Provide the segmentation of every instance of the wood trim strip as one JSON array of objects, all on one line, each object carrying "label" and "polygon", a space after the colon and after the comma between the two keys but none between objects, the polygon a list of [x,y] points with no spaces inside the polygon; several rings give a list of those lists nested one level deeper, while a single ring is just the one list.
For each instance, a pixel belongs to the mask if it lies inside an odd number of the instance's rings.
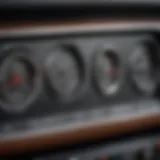
[{"label": "wood trim strip", "polygon": [[121,24],[126,23],[144,23],[158,23],[160,22],[159,19],[155,19],[139,18],[135,18],[131,17],[133,18],[119,19],[111,19],[107,18],[107,19],[102,18],[96,19],[76,20],[64,21],[37,21],[15,22],[6,22],[0,23],[0,30],[9,30],[20,29],[31,28],[46,27],[66,27],[73,26],[78,25],[76,26],[86,25],[90,25],[107,24],[112,24],[117,23]]},{"label": "wood trim strip", "polygon": [[64,132],[60,132],[47,134],[36,136],[29,137],[10,140],[1,141],[0,144],[0,155],[13,154],[18,153],[22,153],[27,151],[31,151],[39,149],[42,149],[46,147],[52,146],[57,147],[63,145],[71,144],[77,142],[85,141],[95,139],[106,137],[115,136],[123,133],[141,130],[155,125],[160,125],[160,116],[159,114],[157,115],[152,115],[121,122],[115,122],[107,124],[102,124],[90,126],[84,128],[82,127],[78,129],[74,129],[68,130]]}]

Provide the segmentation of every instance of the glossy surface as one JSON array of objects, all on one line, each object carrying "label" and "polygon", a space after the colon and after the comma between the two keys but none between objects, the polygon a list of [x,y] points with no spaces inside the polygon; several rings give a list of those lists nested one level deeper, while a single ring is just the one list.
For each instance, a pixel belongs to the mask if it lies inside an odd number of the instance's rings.
[{"label": "glossy surface", "polygon": [[111,50],[106,47],[105,49],[100,52],[98,52],[96,57],[95,64],[94,72],[95,80],[101,92],[106,96],[111,96],[117,93],[120,87],[123,75],[124,74],[122,68],[120,60],[116,52],[115,52]]}]

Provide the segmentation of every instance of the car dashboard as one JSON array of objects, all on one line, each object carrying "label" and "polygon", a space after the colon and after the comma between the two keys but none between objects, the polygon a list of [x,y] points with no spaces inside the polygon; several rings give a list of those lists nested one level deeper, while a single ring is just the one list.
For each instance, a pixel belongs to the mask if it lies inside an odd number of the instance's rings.
[{"label": "car dashboard", "polygon": [[[108,159],[158,160],[159,154],[159,149],[160,101],[160,24],[158,10],[155,14],[155,4],[149,6],[134,4],[128,6],[124,3],[120,5],[116,5],[103,3],[92,7],[85,3],[79,4],[79,8],[68,5],[61,7],[54,4],[39,6],[34,9],[36,3],[32,6],[29,2],[20,3],[13,12],[9,1],[0,5],[3,9],[3,14],[10,10],[6,19],[1,13],[2,22],[0,26],[0,119],[0,156],[17,156],[17,159],[23,156],[33,159],[77,160]],[[68,147],[75,144],[79,146],[64,150],[60,148]],[[88,143],[93,142],[82,147],[80,143]],[[26,8],[27,4],[31,5],[30,9]],[[48,7],[49,14],[46,13]],[[150,13],[145,11],[150,9]],[[128,13],[129,8],[132,12]]]}]

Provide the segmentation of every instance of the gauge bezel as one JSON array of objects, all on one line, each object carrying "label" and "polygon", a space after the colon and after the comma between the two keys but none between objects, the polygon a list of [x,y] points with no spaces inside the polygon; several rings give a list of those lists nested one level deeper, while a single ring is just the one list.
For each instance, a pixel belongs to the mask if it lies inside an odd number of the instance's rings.
[{"label": "gauge bezel", "polygon": [[8,65],[8,62],[5,61],[9,61],[13,59],[18,59],[26,61],[32,68],[34,72],[34,76],[33,88],[29,95],[27,96],[25,101],[23,103],[17,104],[18,105],[13,107],[11,106],[13,105],[9,104],[0,98],[0,108],[5,111],[11,113],[15,114],[16,113],[21,113],[26,111],[29,107],[37,98],[41,90],[42,84],[42,75],[36,62],[34,61],[33,60],[32,50],[27,47],[23,46],[15,46],[11,47],[8,47],[4,49],[1,53],[1,55],[0,59],[2,62],[0,65],[0,71],[1,75],[0,78],[0,82],[3,78],[4,73],[5,75],[5,70]]},{"label": "gauge bezel", "polygon": [[[72,43],[66,43],[60,42],[52,47],[51,50],[47,56],[45,60],[45,65],[44,69],[46,80],[46,84],[49,92],[49,97],[54,98],[54,100],[60,102],[60,103],[64,103],[73,102],[80,98],[82,93],[83,93],[84,89],[85,70],[85,63],[81,53],[80,52],[79,48],[74,44]],[[58,49],[63,50],[65,50],[70,53],[74,60],[77,65],[77,69],[78,73],[79,82],[75,89],[71,93],[66,96],[60,96],[57,92],[55,88],[49,75],[50,73],[48,69],[48,67],[50,67],[47,62],[50,56],[53,56],[54,52]]]},{"label": "gauge bezel", "polygon": [[[113,97],[117,95],[121,91],[121,87],[123,86],[124,81],[124,77],[125,73],[124,64],[121,56],[120,56],[121,54],[116,46],[107,44],[105,44],[99,48],[95,53],[93,57],[92,74],[92,80],[94,87],[98,93],[100,93],[104,98],[109,97]],[[113,84],[112,83],[112,87],[116,87],[115,88],[114,92],[108,92],[110,91],[105,89],[107,88],[103,86],[100,82],[97,76],[97,72],[96,68],[98,64],[98,60],[99,56],[101,56],[103,54],[107,54],[109,53],[113,53],[116,57],[117,58],[118,58],[119,67],[119,71],[117,71],[121,73],[119,79],[115,81],[117,82]]]},{"label": "gauge bezel", "polygon": [[[150,51],[148,51],[149,55],[148,54],[149,60],[149,61],[151,69],[154,73],[156,75],[156,73],[159,74],[157,73],[159,68],[160,67],[158,63],[159,63],[160,58],[159,53],[160,53],[160,49],[156,40],[152,38],[147,38],[149,39],[144,39],[140,40],[134,44],[133,45],[132,49],[131,50],[131,54],[130,52],[128,61],[129,75],[130,73],[129,80],[130,84],[131,84],[135,91],[139,93],[140,94],[148,96],[154,96],[159,85],[159,78],[156,76],[155,76],[154,80],[155,84],[154,89],[151,91],[144,90],[138,85],[136,80],[135,79],[132,74],[132,68],[131,64],[132,58],[132,54],[133,54],[136,47],[139,46],[144,45],[144,47],[146,47],[150,49]],[[151,54],[151,52],[153,53],[155,54]],[[154,51],[151,51],[152,50]]]}]

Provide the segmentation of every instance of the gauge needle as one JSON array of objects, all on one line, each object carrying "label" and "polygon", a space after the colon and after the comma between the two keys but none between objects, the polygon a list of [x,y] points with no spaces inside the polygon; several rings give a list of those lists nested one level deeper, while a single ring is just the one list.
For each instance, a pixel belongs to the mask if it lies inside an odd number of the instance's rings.
[{"label": "gauge needle", "polygon": [[110,67],[106,70],[106,74],[109,75],[114,75],[118,72],[116,72],[116,68],[114,67]]},{"label": "gauge needle", "polygon": [[22,78],[19,74],[15,73],[11,75],[11,77],[7,82],[7,88],[11,88],[18,84],[20,84],[22,82]]}]

